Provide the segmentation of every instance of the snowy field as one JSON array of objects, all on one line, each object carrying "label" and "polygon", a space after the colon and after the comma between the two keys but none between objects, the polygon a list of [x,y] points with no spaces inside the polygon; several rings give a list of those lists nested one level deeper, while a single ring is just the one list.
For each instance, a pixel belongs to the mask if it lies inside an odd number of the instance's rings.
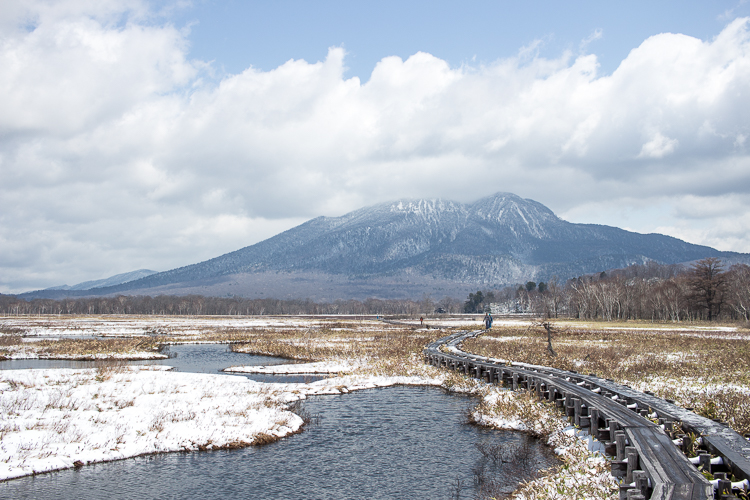
[{"label": "snowy field", "polygon": [[[49,337],[72,336],[122,337],[160,335],[179,335],[194,336],[223,330],[282,329],[314,328],[339,323],[365,325],[377,330],[383,323],[372,319],[359,319],[348,316],[340,318],[331,315],[318,317],[308,316],[303,317],[285,316],[147,316],[125,315],[89,316],[50,316],[24,317],[12,316],[0,318],[0,332],[14,333],[28,337]],[[424,324],[445,328],[476,328],[482,325],[482,315],[468,315],[455,317],[426,317]],[[517,319],[495,319],[494,326],[528,326],[533,322],[525,316]],[[397,320],[404,325],[420,326],[419,319]]]},{"label": "snowy field", "polygon": [[298,430],[303,419],[279,406],[278,399],[284,395],[274,393],[243,377],[165,372],[165,367],[133,367],[111,372],[93,369],[12,370],[0,372],[0,406],[2,410],[0,454],[0,479],[4,479],[58,469],[158,452],[220,448],[247,445],[264,439],[281,437]]},{"label": "snowy field", "polygon": [[322,380],[308,384],[265,384],[237,376],[170,372],[166,366],[153,367],[130,367],[109,371],[90,369],[11,370],[0,372],[0,436],[0,480],[64,468],[161,452],[231,448],[266,443],[299,431],[303,423],[302,418],[286,409],[289,403],[311,395],[340,394],[355,390],[400,384],[423,385],[440,385],[440,378],[412,377],[346,377]]},{"label": "snowy field", "polygon": [[[22,336],[26,340],[43,337],[95,336],[100,338],[164,335],[169,342],[202,342],[218,333],[245,332],[244,343],[277,331],[276,348],[310,349],[316,353],[328,353],[321,361],[270,366],[238,366],[227,369],[225,374],[197,374],[168,371],[164,366],[121,366],[113,368],[22,370],[0,370],[0,480],[151,453],[228,448],[261,445],[302,430],[304,422],[291,405],[312,395],[342,394],[357,390],[403,384],[442,386],[448,390],[475,393],[481,402],[471,418],[482,425],[528,432],[547,440],[563,460],[564,466],[520,488],[516,498],[576,498],[572,491],[586,492],[585,498],[615,499],[618,491],[594,440],[578,435],[557,412],[528,397],[423,364],[418,352],[429,338],[437,338],[453,327],[478,327],[479,321],[453,319],[432,329],[395,327],[368,320],[332,320],[328,318],[284,318],[124,317],[4,318],[0,322],[3,335]],[[308,383],[261,383],[230,373],[331,374],[331,378]],[[413,344],[409,355],[394,354],[387,350],[398,343]],[[518,321],[502,320],[523,328],[529,325],[528,318]],[[564,497],[554,491],[567,491]]]},{"label": "snowy field", "polygon": [[293,317],[273,317],[263,316],[253,317],[237,316],[138,316],[126,315],[112,316],[89,316],[79,317],[53,316],[31,317],[8,317],[0,318],[0,331],[34,337],[87,336],[122,336],[126,337],[152,335],[198,335],[223,329],[294,328],[304,327],[309,328],[330,322],[330,319],[301,319]]},{"label": "snowy field", "polygon": [[[299,431],[304,423],[301,417],[287,410],[288,404],[312,395],[343,394],[351,391],[396,385],[418,385],[451,386],[452,390],[477,393],[487,402],[487,415],[477,410],[477,423],[503,429],[520,430],[544,436],[567,465],[552,476],[536,480],[534,499],[548,487],[551,491],[562,483],[576,489],[583,484],[596,493],[588,498],[612,498],[615,484],[595,443],[587,436],[575,437],[575,430],[564,423],[560,416],[532,400],[521,400],[517,394],[473,381],[461,388],[446,383],[446,373],[424,365],[424,376],[394,377],[350,375],[303,384],[266,384],[235,376],[168,372],[164,367],[132,367],[112,372],[97,370],[15,370],[0,373],[0,407],[3,412],[0,449],[0,480],[151,453],[229,448],[267,443]],[[324,366],[316,362],[316,370],[333,372],[341,369],[339,365]],[[297,365],[274,366],[275,373],[295,373],[289,369]],[[509,417],[496,414],[497,407],[516,410]]]},{"label": "snowy field", "polygon": [[[136,353],[114,353],[110,354],[96,353],[86,357],[86,359],[93,360],[145,360],[168,359],[167,355],[156,352],[138,352]],[[53,356],[48,356],[42,355],[34,349],[24,349],[28,346],[21,346],[4,356],[5,359],[16,360],[47,359],[72,360],[79,360],[81,357],[73,354],[57,354]]]},{"label": "snowy field", "polygon": [[296,374],[334,374],[354,371],[359,365],[358,363],[348,362],[314,362],[312,363],[305,363],[278,365],[262,366],[235,366],[224,369],[223,372],[234,373],[246,373],[269,374],[283,375]]}]

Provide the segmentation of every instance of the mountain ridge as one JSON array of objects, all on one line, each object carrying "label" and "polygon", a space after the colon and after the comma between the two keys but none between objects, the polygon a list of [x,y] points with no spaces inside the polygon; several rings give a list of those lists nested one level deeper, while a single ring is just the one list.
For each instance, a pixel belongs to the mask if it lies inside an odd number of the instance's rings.
[{"label": "mountain ridge", "polygon": [[[478,286],[499,286],[534,280],[547,280],[554,275],[561,279],[652,260],[666,265],[687,262],[707,257],[721,257],[750,262],[750,255],[718,250],[659,234],[642,234],[604,225],[572,223],[561,219],[543,204],[508,193],[499,192],[471,203],[463,203],[442,199],[405,199],[364,207],[338,217],[318,217],[261,242],[202,262],[158,273],[123,284],[97,289],[96,294],[189,292],[202,290],[246,296],[274,294],[274,288],[294,291],[294,281],[307,283],[305,290],[319,299],[316,289],[327,290],[325,299],[344,298],[360,295],[357,288],[373,290],[384,297],[398,293],[397,286],[409,286],[412,294],[419,289],[418,283],[424,283],[424,293],[431,293],[429,286],[457,295]],[[247,283],[244,288],[231,289],[233,281]],[[366,284],[382,283],[374,289]]]},{"label": "mountain ridge", "polygon": [[83,291],[92,289],[118,285],[132,281],[158,273],[156,271],[145,269],[140,269],[138,270],[132,271],[111,276],[107,278],[82,282],[72,286],[66,285],[53,286],[45,289],[46,290],[79,290]]}]

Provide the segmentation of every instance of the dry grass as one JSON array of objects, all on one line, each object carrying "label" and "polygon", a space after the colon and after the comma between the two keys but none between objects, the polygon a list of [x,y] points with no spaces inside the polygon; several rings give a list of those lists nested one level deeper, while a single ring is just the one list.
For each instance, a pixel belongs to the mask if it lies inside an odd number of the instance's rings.
[{"label": "dry grass", "polygon": [[7,347],[16,346],[21,345],[23,341],[21,335],[17,333],[8,334],[0,335],[0,348]]},{"label": "dry grass", "polygon": [[369,373],[387,376],[414,375],[415,363],[421,364],[421,354],[426,344],[447,334],[437,330],[419,330],[384,324],[375,329],[370,325],[366,327],[351,325],[340,325],[336,328],[327,327],[301,330],[274,330],[256,331],[255,335],[240,343],[233,344],[232,349],[237,352],[278,356],[290,359],[309,361],[339,361],[350,360],[361,361],[367,364]]},{"label": "dry grass", "polygon": [[574,324],[570,324],[553,337],[553,346],[557,355],[553,356],[547,351],[546,334],[542,328],[521,328],[505,327],[495,328],[492,332],[465,342],[463,347],[467,352],[503,359],[595,374],[629,385],[640,390],[650,390],[660,397],[672,399],[682,406],[692,408],[707,417],[720,419],[741,433],[750,432],[750,404],[747,397],[750,392],[750,348],[744,334],[706,331],[702,330],[671,332],[663,330],[632,330],[600,329],[595,326],[584,327]]},{"label": "dry grass", "polygon": [[132,338],[82,339],[45,339],[26,342],[21,336],[14,335],[12,336],[0,336],[0,359],[8,359],[15,354],[30,354],[45,359],[93,360],[114,357],[125,359],[132,357],[137,359],[153,352],[157,347],[155,342],[150,339]]},{"label": "dry grass", "polygon": [[[429,330],[372,322],[347,321],[343,320],[295,326],[252,328],[223,328],[191,334],[163,329],[151,336],[121,339],[93,340],[78,339],[24,343],[39,345],[41,351],[48,355],[77,353],[84,356],[99,353],[125,353],[137,351],[149,351],[160,345],[190,341],[231,343],[234,351],[279,356],[291,359],[311,361],[359,361],[357,373],[387,376],[434,375],[438,373],[444,379],[443,386],[450,390],[465,391],[476,391],[482,384],[461,374],[444,370],[437,371],[423,363],[422,352],[426,344],[451,333],[451,330]],[[559,430],[562,422],[557,413],[529,396],[502,391],[497,388],[485,387],[484,391],[504,394],[503,399],[483,403],[475,412],[499,418],[524,418],[527,422],[531,433],[544,438]],[[165,412],[155,414],[144,431],[159,433],[172,422],[192,419],[193,415],[186,413]],[[565,461],[565,466],[553,473],[571,470],[575,475],[586,473],[589,456],[580,451],[580,456],[576,455]],[[62,394],[49,404],[53,407],[105,404],[100,397],[93,396],[91,401],[78,401],[66,394]],[[224,447],[240,447],[265,444],[279,439],[271,433],[262,432],[253,436],[252,442],[232,442]],[[103,367],[96,371],[97,381],[107,380],[119,371],[118,367]],[[106,403],[107,407],[125,408],[133,404],[129,399],[119,397]],[[308,423],[315,423],[316,416],[307,414],[299,407],[292,407]],[[8,401],[17,413],[28,401]],[[538,477],[526,485],[533,490],[545,477]],[[216,445],[210,442],[198,447],[202,449],[215,449]],[[269,400],[259,400],[254,406],[275,404]],[[155,385],[153,393],[170,392]]]}]

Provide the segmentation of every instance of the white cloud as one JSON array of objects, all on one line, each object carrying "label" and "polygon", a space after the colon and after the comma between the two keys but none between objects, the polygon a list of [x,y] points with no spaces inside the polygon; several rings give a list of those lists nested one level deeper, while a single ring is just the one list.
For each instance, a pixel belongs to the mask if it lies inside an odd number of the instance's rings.
[{"label": "white cloud", "polygon": [[659,132],[657,132],[652,139],[644,144],[637,158],[661,158],[667,155],[672,154],[680,142],[676,139],[670,139]]},{"label": "white cloud", "polygon": [[583,53],[593,41],[599,40],[603,38],[603,31],[601,28],[597,28],[586,38],[580,42],[579,50]]},{"label": "white cloud", "polygon": [[[518,56],[482,66],[451,67],[444,61],[421,51],[408,58],[384,57],[366,82],[344,76],[346,51],[333,47],[323,62],[291,60],[270,72],[249,68],[211,84],[208,64],[186,58],[189,32],[158,23],[142,2],[5,2],[0,13],[0,130],[0,291],[13,291],[101,277],[142,267],[163,269],[195,262],[250,244],[316,215],[337,215],[367,204],[403,197],[441,197],[469,201],[502,189],[538,200],[578,222],[621,224],[643,232],[671,226],[696,242],[750,252],[750,236],[731,230],[733,221],[750,213],[746,205],[711,210],[720,232],[689,232],[694,217],[675,209],[690,196],[698,196],[706,206],[724,207],[723,198],[748,196],[750,171],[745,142],[750,126],[744,110],[750,109],[750,38],[747,19],[733,20],[714,40],[704,41],[678,34],[655,35],[634,49],[611,76],[599,76],[597,56],[564,53],[557,59],[540,59],[534,46],[521,49]],[[664,207],[647,218],[618,216],[620,209],[644,214],[642,206]]]}]

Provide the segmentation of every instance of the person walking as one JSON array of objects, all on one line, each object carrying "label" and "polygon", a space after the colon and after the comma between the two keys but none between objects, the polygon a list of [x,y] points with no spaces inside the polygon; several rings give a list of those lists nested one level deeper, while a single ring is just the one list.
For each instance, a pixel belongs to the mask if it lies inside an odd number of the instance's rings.
[{"label": "person walking", "polygon": [[491,325],[491,318],[489,314],[490,313],[486,313],[484,318],[483,321],[485,325],[485,329],[488,330],[490,329]]}]

